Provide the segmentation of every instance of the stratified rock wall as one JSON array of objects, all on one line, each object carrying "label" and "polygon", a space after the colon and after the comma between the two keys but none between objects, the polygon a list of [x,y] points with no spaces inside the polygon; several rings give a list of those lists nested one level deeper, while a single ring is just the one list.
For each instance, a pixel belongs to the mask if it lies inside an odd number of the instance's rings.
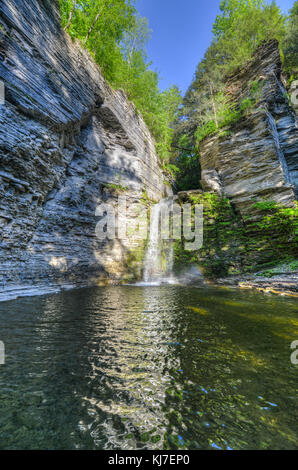
[{"label": "stratified rock wall", "polygon": [[97,204],[113,200],[113,191],[108,191],[107,183],[122,186],[131,203],[138,202],[143,191],[156,200],[160,199],[165,191],[164,180],[151,136],[145,124],[123,92],[112,90],[105,81],[99,69],[88,54],[61,29],[57,2],[48,0],[9,0],[0,4],[0,78],[6,87],[6,103],[0,107],[0,221],[1,235],[0,258],[0,289],[15,289],[16,285],[23,286],[47,284],[83,284],[105,279],[115,279],[128,274],[126,261],[129,251],[139,249],[139,244],[130,239],[120,242],[101,243],[95,237],[95,226],[99,219],[94,216]]},{"label": "stratified rock wall", "polygon": [[200,149],[202,173],[202,187],[207,191],[211,191],[223,194],[229,198],[237,210],[243,214],[249,214],[253,203],[258,201],[271,200],[288,206],[293,204],[298,186],[298,138],[296,114],[289,104],[281,73],[281,61],[277,41],[264,43],[258,48],[252,61],[238,73],[232,77],[227,84],[227,91],[233,101],[240,104],[243,99],[250,97],[252,84],[259,83],[259,93],[256,104],[250,112],[229,129],[205,139],[200,145]]}]

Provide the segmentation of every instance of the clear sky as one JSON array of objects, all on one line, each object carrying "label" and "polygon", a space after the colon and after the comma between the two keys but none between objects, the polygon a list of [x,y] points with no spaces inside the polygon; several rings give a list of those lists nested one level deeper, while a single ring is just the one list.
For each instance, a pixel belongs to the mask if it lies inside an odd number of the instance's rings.
[{"label": "clear sky", "polygon": [[[148,54],[153,63],[153,68],[159,72],[161,77],[160,86],[163,90],[173,84],[177,85],[184,94],[190,84],[197,65],[209,45],[212,38],[212,25],[219,10],[220,0],[136,0],[136,5],[140,14],[148,18],[150,27],[153,31],[152,38],[148,45]],[[295,0],[277,0],[277,3],[285,13],[293,6]]]}]

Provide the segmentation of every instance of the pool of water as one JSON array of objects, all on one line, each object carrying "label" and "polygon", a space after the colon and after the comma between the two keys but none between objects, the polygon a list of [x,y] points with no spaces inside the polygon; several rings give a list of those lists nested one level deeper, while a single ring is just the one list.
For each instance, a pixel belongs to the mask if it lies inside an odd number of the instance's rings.
[{"label": "pool of water", "polygon": [[6,364],[0,366],[0,449],[294,449],[298,449],[297,400],[298,366],[291,363],[291,343],[298,339],[297,303],[295,299],[263,295],[259,293],[226,289],[166,286],[158,287],[127,287],[85,289],[53,295],[20,299],[0,304],[0,338],[6,345]]}]

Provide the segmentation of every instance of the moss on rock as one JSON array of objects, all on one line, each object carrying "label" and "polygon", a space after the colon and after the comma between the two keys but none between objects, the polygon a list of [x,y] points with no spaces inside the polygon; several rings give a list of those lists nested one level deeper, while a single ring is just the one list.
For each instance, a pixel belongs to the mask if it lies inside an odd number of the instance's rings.
[{"label": "moss on rock", "polygon": [[269,202],[260,203],[258,207],[252,204],[252,216],[244,219],[234,211],[229,199],[224,198],[212,193],[194,194],[189,193],[188,198],[192,204],[202,204],[204,208],[204,240],[203,247],[194,253],[185,251],[182,242],[177,242],[175,248],[175,259],[176,265],[196,263],[203,267],[206,278],[215,278],[250,273],[271,268],[283,262],[293,262],[298,251],[297,223],[298,207],[289,208]]}]

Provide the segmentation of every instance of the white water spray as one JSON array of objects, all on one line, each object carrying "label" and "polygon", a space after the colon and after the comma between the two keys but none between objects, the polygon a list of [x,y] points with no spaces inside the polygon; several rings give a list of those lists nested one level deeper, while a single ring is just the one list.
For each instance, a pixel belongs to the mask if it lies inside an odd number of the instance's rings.
[{"label": "white water spray", "polygon": [[176,277],[174,274],[174,241],[171,237],[171,221],[173,213],[173,206],[175,197],[164,199],[159,203],[153,206],[151,210],[150,231],[147,250],[143,265],[143,281],[134,285],[141,286],[149,286],[172,285],[178,284],[183,285],[198,283],[202,284],[205,281],[199,267],[194,265],[189,266]]},{"label": "white water spray", "polygon": [[274,118],[268,110],[267,109],[266,114],[268,119],[269,125],[271,129],[278,157],[285,177],[286,182],[291,182],[290,176],[287,163],[283,152],[280,144],[279,137],[276,124]]},{"label": "white water spray", "polygon": [[[165,226],[169,221],[168,213],[170,214],[173,203],[173,198],[168,198],[153,206],[151,210],[150,233],[147,251],[144,262],[144,273],[143,280],[145,284],[154,284],[158,285],[164,283],[174,283],[173,273],[174,257],[174,248],[173,241],[163,239],[162,235],[161,226],[162,222],[165,222]],[[164,221],[162,221],[162,217],[166,217]]]}]

